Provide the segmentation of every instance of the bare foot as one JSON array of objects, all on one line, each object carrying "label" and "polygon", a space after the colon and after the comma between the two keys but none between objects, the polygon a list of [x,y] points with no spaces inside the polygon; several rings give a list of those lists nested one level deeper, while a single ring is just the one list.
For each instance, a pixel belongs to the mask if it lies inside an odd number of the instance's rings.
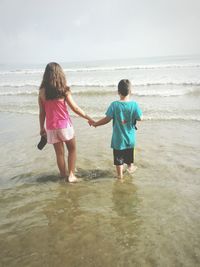
[{"label": "bare foot", "polygon": [[118,182],[123,183],[125,182],[125,179],[123,177],[119,177],[118,175]]},{"label": "bare foot", "polygon": [[123,180],[123,178],[124,180],[123,175],[122,176],[118,175],[116,175],[115,178],[117,178],[119,180]]},{"label": "bare foot", "polygon": [[78,178],[76,176],[72,175],[71,174],[68,178],[68,182],[73,183],[78,182]]},{"label": "bare foot", "polygon": [[131,165],[133,166],[128,167],[127,170],[130,174],[132,174],[137,170],[137,166]]}]

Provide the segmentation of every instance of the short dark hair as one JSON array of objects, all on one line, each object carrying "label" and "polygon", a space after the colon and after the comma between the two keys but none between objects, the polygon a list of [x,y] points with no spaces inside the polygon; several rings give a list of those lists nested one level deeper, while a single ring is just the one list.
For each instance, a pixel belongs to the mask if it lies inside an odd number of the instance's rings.
[{"label": "short dark hair", "polygon": [[118,93],[122,95],[123,96],[127,96],[131,91],[131,82],[127,79],[122,79],[118,84]]}]

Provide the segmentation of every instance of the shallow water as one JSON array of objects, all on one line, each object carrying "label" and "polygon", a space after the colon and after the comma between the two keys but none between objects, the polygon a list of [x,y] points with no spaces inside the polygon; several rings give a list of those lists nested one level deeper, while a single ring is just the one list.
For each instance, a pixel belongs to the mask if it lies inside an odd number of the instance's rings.
[{"label": "shallow water", "polygon": [[200,217],[199,212],[200,204],[199,184],[200,170],[199,166],[200,144],[199,138],[200,126],[198,122],[170,121],[145,121],[138,125],[138,144],[136,152],[136,164],[138,168],[133,177],[125,173],[125,179],[123,183],[114,178],[115,172],[112,162],[112,152],[110,148],[111,124],[97,129],[91,128],[81,119],[73,118],[76,133],[78,150],[77,174],[82,180],[77,184],[67,184],[58,178],[57,170],[53,148],[48,144],[43,151],[37,151],[38,134],[37,116],[1,113],[0,121],[2,128],[0,135],[1,159],[0,200],[0,266],[111,266],[200,266]]}]

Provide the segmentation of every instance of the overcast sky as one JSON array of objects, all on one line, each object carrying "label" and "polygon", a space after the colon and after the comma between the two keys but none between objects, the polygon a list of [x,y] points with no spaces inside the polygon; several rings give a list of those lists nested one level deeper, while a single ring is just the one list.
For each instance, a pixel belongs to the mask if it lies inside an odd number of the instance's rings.
[{"label": "overcast sky", "polygon": [[48,62],[53,60],[61,62],[88,60],[156,56],[178,55],[187,54],[200,54],[200,0],[0,0],[0,63],[39,63]]}]

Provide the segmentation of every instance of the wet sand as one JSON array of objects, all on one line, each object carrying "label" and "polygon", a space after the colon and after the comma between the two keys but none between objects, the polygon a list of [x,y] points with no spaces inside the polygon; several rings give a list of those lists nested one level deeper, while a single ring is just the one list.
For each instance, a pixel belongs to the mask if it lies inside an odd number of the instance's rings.
[{"label": "wet sand", "polygon": [[199,184],[200,170],[199,166],[200,144],[199,132],[200,126],[198,122],[190,121],[145,121],[138,125],[138,144],[136,152],[136,164],[139,168],[133,176],[126,174],[123,184],[115,179],[115,170],[112,164],[112,152],[110,148],[111,124],[97,129],[89,128],[86,122],[77,118],[73,119],[76,132],[78,149],[77,174],[83,180],[77,184],[67,184],[59,180],[53,148],[49,145],[42,151],[37,151],[36,146],[39,139],[38,132],[37,116],[1,113],[0,123],[2,127],[0,132],[1,162],[0,197],[0,266],[114,266],[200,266],[200,218],[199,211],[200,205]]}]

